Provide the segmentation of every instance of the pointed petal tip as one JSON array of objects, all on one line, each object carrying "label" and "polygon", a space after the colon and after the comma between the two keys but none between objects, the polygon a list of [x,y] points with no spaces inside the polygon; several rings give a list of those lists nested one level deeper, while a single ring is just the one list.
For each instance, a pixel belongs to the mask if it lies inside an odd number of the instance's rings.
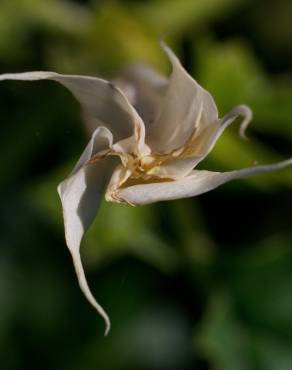
[{"label": "pointed petal tip", "polygon": [[[292,157],[288,159],[280,162],[278,162],[278,165],[279,169],[284,168],[288,166],[292,165]],[[276,163],[275,165],[277,165]]]},{"label": "pointed petal tip", "polygon": [[174,61],[179,63],[180,65],[180,62],[178,58],[173,51],[162,38],[160,41],[160,45],[162,49],[166,54],[171,62],[174,63]]},{"label": "pointed petal tip", "polygon": [[283,167],[285,167],[289,165],[292,165],[292,157],[287,160],[282,162]]},{"label": "pointed petal tip", "polygon": [[110,320],[109,317],[103,308],[96,300],[91,292],[86,279],[79,251],[73,250],[70,249],[71,254],[73,261],[74,266],[78,281],[80,288],[83,293],[85,297],[94,308],[100,316],[104,319],[105,325],[105,330],[104,335],[107,336],[110,330],[111,326]]},{"label": "pointed petal tip", "polygon": [[166,53],[166,50],[169,50],[169,46],[167,44],[164,40],[164,38],[162,38],[159,40],[159,44],[162,50],[164,50]]},{"label": "pointed petal tip", "polygon": [[164,36],[160,37],[159,42],[160,47],[163,49],[169,48],[168,47],[164,39],[166,38],[162,37]]},{"label": "pointed petal tip", "polygon": [[62,182],[60,182],[57,186],[57,192],[60,198],[61,198],[61,194]]},{"label": "pointed petal tip", "polygon": [[33,81],[45,79],[50,79],[58,76],[58,74],[54,72],[44,71],[32,71],[32,72],[12,73],[0,74],[0,81],[9,80],[16,80],[29,81]]},{"label": "pointed petal tip", "polygon": [[105,337],[108,336],[110,330],[111,328],[111,324],[109,320],[107,323],[106,321],[106,326],[104,334]]},{"label": "pointed petal tip", "polygon": [[271,164],[265,165],[259,165],[252,167],[250,167],[239,170],[222,173],[224,176],[225,174],[229,176],[229,180],[234,179],[253,176],[280,170],[292,165],[292,158],[289,158],[289,159],[279,162]]}]

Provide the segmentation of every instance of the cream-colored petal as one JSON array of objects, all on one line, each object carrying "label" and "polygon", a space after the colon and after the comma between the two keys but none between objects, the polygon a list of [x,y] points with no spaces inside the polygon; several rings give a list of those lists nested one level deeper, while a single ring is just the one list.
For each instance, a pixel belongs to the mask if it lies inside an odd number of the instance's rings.
[{"label": "cream-colored petal", "polygon": [[232,109],[224,118],[220,120],[220,125],[217,124],[208,126],[199,136],[189,141],[181,155],[176,158],[171,158],[160,166],[153,169],[150,173],[157,176],[162,177],[178,179],[187,175],[211,152],[219,138],[227,127],[239,116],[243,116],[244,118],[240,126],[240,136],[245,138],[245,131],[252,118],[252,113],[248,106],[241,105]]},{"label": "cream-colored petal", "polygon": [[232,180],[264,173],[276,170],[292,165],[292,159],[284,161],[275,164],[251,167],[236,171],[224,172],[223,173],[217,172],[195,170],[188,176],[178,180],[155,183],[136,185],[122,189],[118,192],[117,196],[123,201],[133,205],[143,205],[165,200],[170,200],[195,196],[208,192],[227,182]]},{"label": "cream-colored petal", "polygon": [[169,83],[161,109],[158,117],[151,127],[149,134],[147,131],[146,142],[154,151],[162,153],[167,153],[184,145],[188,138],[193,134],[195,129],[198,136],[207,126],[218,122],[218,112],[214,101],[211,95],[205,90],[187,73],[174,53],[165,44],[161,44],[168,57],[172,65],[172,72],[170,78]]},{"label": "cream-colored petal", "polygon": [[130,176],[131,175],[131,171],[127,168],[122,165],[118,165],[113,172],[105,193],[105,199],[108,201],[116,202],[120,202],[119,197],[118,199],[117,194],[119,187],[123,185]]},{"label": "cream-colored petal", "polygon": [[110,148],[112,147],[113,143],[113,138],[112,134],[106,127],[100,126],[93,133],[90,140],[79,159],[74,168],[71,174],[72,175],[78,171],[82,167],[95,155],[98,153],[106,152]]},{"label": "cream-colored petal", "polygon": [[190,157],[183,157],[171,158],[159,166],[153,168],[146,173],[161,178],[179,179],[184,177],[190,173],[194,169],[194,164],[199,158],[192,156]]},{"label": "cream-colored petal", "polygon": [[83,269],[79,250],[81,241],[84,233],[91,223],[95,216],[104,192],[105,187],[109,179],[109,173],[113,168],[113,158],[108,158],[97,161],[91,164],[86,164],[92,155],[109,148],[112,138],[109,132],[106,128],[99,127],[94,133],[90,141],[70,176],[61,183],[58,187],[58,192],[62,203],[65,228],[66,243],[71,253],[73,260],[80,287],[87,299],[104,319],[106,324],[106,333],[108,333],[110,326],[109,318],[101,306],[97,303],[88,286]]},{"label": "cream-colored petal", "polygon": [[130,103],[121,90],[108,81],[94,77],[74,75],[64,75],[52,72],[36,71],[38,72],[29,72],[13,74],[6,74],[0,75],[0,80],[21,80],[28,81],[45,80],[45,79],[57,81],[69,89],[79,102],[83,110],[84,118],[88,124],[92,133],[98,126],[106,126],[113,134],[115,142],[126,138],[134,134],[139,149],[133,148],[133,151],[144,151],[145,131],[144,123]]},{"label": "cream-colored petal", "polygon": [[168,85],[168,79],[144,64],[135,64],[128,66],[114,82],[125,94],[130,102],[135,108],[143,120],[147,131],[156,119],[161,105],[162,99]]},{"label": "cream-colored petal", "polygon": [[226,115],[220,120],[220,124],[216,129],[206,133],[202,138],[199,138],[197,147],[194,147],[194,154],[200,159],[194,164],[197,165],[201,161],[211,152],[215,145],[217,141],[220,137],[224,131],[230,124],[234,122],[237,117],[242,116],[243,120],[240,126],[239,133],[242,138],[246,138],[245,133],[248,126],[252,119],[252,111],[248,106],[244,105],[239,105],[234,108]]}]

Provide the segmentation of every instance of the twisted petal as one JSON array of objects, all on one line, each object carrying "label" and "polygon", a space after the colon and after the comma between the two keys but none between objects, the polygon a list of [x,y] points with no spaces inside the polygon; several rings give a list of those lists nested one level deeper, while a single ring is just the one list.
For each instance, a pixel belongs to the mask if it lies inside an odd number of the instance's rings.
[{"label": "twisted petal", "polygon": [[196,131],[196,135],[199,135],[208,125],[218,125],[218,112],[214,101],[211,95],[205,90],[185,71],[180,62],[173,52],[165,44],[161,44],[172,65],[172,71],[169,83],[163,103],[158,117],[152,126],[146,138],[148,144],[155,152],[166,153],[183,146],[189,137]]},{"label": "twisted petal", "polygon": [[197,165],[201,161],[211,152],[215,145],[217,141],[224,131],[230,124],[234,122],[237,117],[242,116],[243,120],[240,126],[239,133],[241,137],[246,139],[245,132],[249,124],[252,119],[252,112],[248,106],[244,105],[239,105],[234,108],[226,115],[220,120],[220,124],[212,133],[208,133],[201,138],[198,146],[194,148],[196,156],[199,156],[199,160],[194,164]]},{"label": "twisted petal", "polygon": [[80,103],[84,113],[84,118],[88,124],[92,133],[98,126],[106,126],[113,134],[115,142],[131,136],[134,134],[141,152],[144,150],[145,130],[144,123],[135,110],[128,101],[124,94],[116,87],[111,83],[102,79],[92,77],[73,75],[62,75],[57,73],[40,71],[36,72],[29,72],[13,74],[6,74],[0,75],[0,80],[19,80],[32,81],[48,79],[56,81],[67,87]]},{"label": "twisted petal", "polygon": [[244,118],[240,126],[240,136],[245,138],[245,131],[252,118],[252,113],[248,106],[241,105],[232,109],[224,118],[220,120],[220,125],[212,126],[207,127],[198,137],[193,138],[187,142],[181,156],[177,158],[171,158],[162,165],[153,169],[150,173],[159,177],[178,179],[189,174],[193,169],[199,163],[211,152],[219,138],[227,127],[239,116],[243,116]]},{"label": "twisted petal", "polygon": [[292,159],[284,161],[275,164],[251,167],[236,171],[224,172],[223,173],[217,172],[195,170],[188,176],[178,180],[155,183],[136,185],[120,190],[117,195],[120,200],[135,205],[142,205],[165,200],[170,200],[195,196],[208,192],[227,182],[232,180],[251,176],[277,170],[292,165]]},{"label": "twisted petal", "polygon": [[104,319],[106,324],[106,334],[109,330],[110,326],[109,318],[101,306],[97,303],[88,286],[83,269],[79,250],[82,237],[85,231],[90,225],[96,214],[107,181],[109,177],[108,170],[112,169],[111,158],[102,159],[91,164],[86,164],[89,159],[95,154],[100,152],[103,153],[111,144],[112,140],[112,136],[108,129],[100,126],[93,134],[90,141],[70,176],[58,186],[58,192],[62,202],[66,241],[69,249],[72,256],[80,287],[85,296]]}]

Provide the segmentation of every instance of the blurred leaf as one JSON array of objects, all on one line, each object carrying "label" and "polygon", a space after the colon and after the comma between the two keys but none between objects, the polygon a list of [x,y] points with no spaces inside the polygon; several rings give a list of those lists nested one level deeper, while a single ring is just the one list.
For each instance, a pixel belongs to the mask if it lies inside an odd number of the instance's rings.
[{"label": "blurred leaf", "polygon": [[203,266],[208,266],[213,259],[215,251],[214,248],[214,243],[208,232],[208,229],[204,219],[202,217],[202,211],[199,206],[198,202],[192,201],[189,199],[183,199],[175,201],[169,202],[171,213],[169,213],[169,218],[174,220],[173,227],[177,235],[180,247],[185,254],[188,262],[192,263],[190,267],[198,272],[199,268]]},{"label": "blurred leaf", "polygon": [[134,11],[130,8],[126,8],[116,3],[109,2],[95,9],[94,18],[87,33],[74,44],[63,43],[50,46],[50,63],[58,69],[68,72],[76,73],[77,69],[84,73],[115,74],[128,63],[140,61],[154,65],[159,69],[167,64],[160,49],[157,36],[153,27],[149,27],[144,21],[137,18]]},{"label": "blurred leaf", "polygon": [[222,15],[226,16],[230,10],[238,6],[243,0],[213,0],[205,1],[183,0],[179,1],[173,0],[156,0],[146,3],[137,5],[138,14],[142,20],[147,20],[150,27],[155,26],[157,35],[158,37],[172,35],[176,35],[176,36],[189,29],[196,29],[205,25],[211,20],[222,17]]},{"label": "blurred leaf", "polygon": [[213,288],[208,309],[204,316],[203,320],[196,332],[195,343],[199,350],[212,364],[212,369],[251,369],[251,360],[255,362],[257,370],[266,370],[287,369],[292,360],[291,348],[292,340],[291,312],[292,308],[292,255],[290,245],[290,239],[282,239],[276,236],[258,245],[254,250],[245,251],[241,254],[233,253],[223,253],[217,262],[220,267],[220,276]]},{"label": "blurred leaf", "polygon": [[289,339],[292,344],[292,324],[291,320],[292,302],[292,254],[290,242],[290,238],[275,235],[264,241],[256,247],[253,251],[233,257],[228,264],[228,275],[232,276],[230,280],[233,292],[239,303],[243,314],[250,323],[264,328]]},{"label": "blurred leaf", "polygon": [[61,203],[57,191],[57,187],[59,183],[63,180],[66,174],[70,173],[70,169],[74,166],[70,163],[70,164],[58,169],[51,174],[45,176],[36,183],[31,184],[28,188],[26,194],[32,206],[36,208],[41,216],[45,218],[51,225],[60,231],[63,230],[63,224]]},{"label": "blurred leaf", "polygon": [[244,103],[250,105],[254,113],[254,122],[253,127],[258,130],[276,135],[292,138],[292,112],[291,108],[292,94],[292,79],[286,81],[286,85],[268,79],[264,72],[262,67],[251,52],[248,46],[243,42],[235,41],[222,44],[207,41],[200,44],[199,53],[199,57],[198,76],[201,84],[212,93],[218,106],[222,116],[228,112],[233,106]]},{"label": "blurred leaf", "polygon": [[90,23],[90,13],[83,7],[68,1],[48,0],[1,0],[0,9],[0,57],[5,58],[13,55],[18,56],[26,51],[19,48],[27,40],[29,32],[38,27],[44,29],[50,33],[54,33],[58,32],[65,33],[77,36],[84,33]]},{"label": "blurred leaf", "polygon": [[195,336],[195,347],[199,346],[199,350],[209,361],[213,370],[248,370],[252,368],[249,360],[248,345],[248,336],[244,328],[237,319],[233,311],[233,307],[230,302],[230,298],[224,294],[218,295],[217,292],[212,298],[206,313],[198,331],[199,334]]},{"label": "blurred leaf", "polygon": [[[31,182],[34,171],[44,172],[49,170],[48,160],[54,162],[61,146],[62,150],[61,159],[71,146],[76,147],[76,135],[79,141],[82,136],[82,130],[79,124],[78,119],[80,113],[76,103],[69,92],[54,83],[41,81],[43,82],[22,84],[15,82],[6,82],[1,83],[1,96],[3,96],[0,106],[1,110],[1,122],[10,122],[10,124],[3,125],[1,137],[0,157],[4,164],[8,155],[9,157],[9,165],[2,165],[2,181],[1,186],[16,184],[20,177],[24,182],[28,177]],[[63,144],[65,139],[68,143],[65,150]]]},{"label": "blurred leaf", "polygon": [[267,332],[263,331],[252,335],[251,340],[256,365],[257,369],[264,370],[285,370],[290,368],[292,361],[292,354],[291,350],[292,344],[276,336],[274,336]]}]

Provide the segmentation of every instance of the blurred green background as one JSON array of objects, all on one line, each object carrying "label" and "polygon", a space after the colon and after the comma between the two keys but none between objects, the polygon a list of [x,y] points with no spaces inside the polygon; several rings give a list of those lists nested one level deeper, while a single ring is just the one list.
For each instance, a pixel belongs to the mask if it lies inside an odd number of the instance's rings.
[{"label": "blurred green background", "polygon": [[[77,284],[70,257],[64,241],[62,216],[56,186],[68,173],[88,141],[80,117],[79,105],[64,88],[52,82],[2,82],[0,87],[1,136],[0,153],[1,168],[0,259],[0,370],[40,369],[52,370],[292,370],[292,230],[291,226],[292,168],[232,183],[199,197],[135,208],[103,202],[99,215],[83,241],[82,253],[91,289],[112,318],[112,330],[107,338],[103,337],[103,322],[82,296]],[[89,74],[111,78],[130,62],[143,61],[165,74],[169,72],[169,65],[157,42],[162,36],[172,46],[189,72],[214,95],[221,117],[238,103],[248,104],[254,110],[254,120],[248,132],[249,142],[239,140],[236,124],[225,133],[210,156],[199,167],[214,170],[229,170],[292,157],[292,2],[288,0],[150,0],[146,1],[50,0],[0,0],[0,73],[34,70],[52,70],[64,73]]]}]

